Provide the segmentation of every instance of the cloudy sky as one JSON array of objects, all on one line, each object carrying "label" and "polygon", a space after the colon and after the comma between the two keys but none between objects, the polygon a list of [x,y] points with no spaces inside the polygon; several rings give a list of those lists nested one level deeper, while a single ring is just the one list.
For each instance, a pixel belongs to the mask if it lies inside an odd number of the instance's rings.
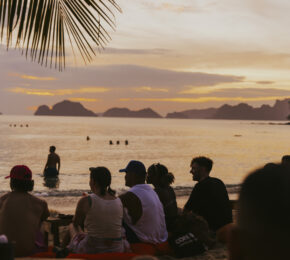
[{"label": "cloudy sky", "polygon": [[134,110],[149,107],[164,115],[168,112],[197,108],[217,107],[225,103],[234,104],[245,102],[254,106],[265,104],[273,104],[276,99],[290,98],[290,15],[290,0],[133,0],[116,0],[122,9],[122,14],[116,14],[116,31],[109,30],[112,39],[105,50],[98,54],[90,65],[85,66],[79,58],[68,57],[67,69],[61,73],[53,69],[42,67],[25,59],[18,50],[11,49],[7,52],[4,46],[0,46],[0,112],[7,114],[33,114],[36,107],[43,104],[52,105],[65,99],[81,102],[84,106],[96,112],[102,112],[112,107],[127,107]]}]

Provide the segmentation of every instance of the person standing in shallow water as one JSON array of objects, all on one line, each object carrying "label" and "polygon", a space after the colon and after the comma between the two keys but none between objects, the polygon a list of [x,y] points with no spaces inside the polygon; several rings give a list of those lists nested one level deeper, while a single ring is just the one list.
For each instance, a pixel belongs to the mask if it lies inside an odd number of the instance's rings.
[{"label": "person standing in shallow water", "polygon": [[49,151],[50,152],[48,156],[47,161],[45,165],[43,173],[45,178],[56,177],[58,177],[60,169],[60,158],[58,154],[56,152],[55,154],[56,147],[54,146],[50,146]]},{"label": "person standing in shallow water", "polygon": [[200,216],[204,218],[208,223],[209,227],[214,233],[224,226],[232,222],[232,211],[228,195],[226,188],[224,184],[220,179],[214,178],[209,176],[213,163],[211,159],[201,156],[203,157],[197,157],[192,159],[191,164],[191,168],[190,172],[192,175],[193,180],[198,182],[194,187],[191,194],[189,199],[184,207],[184,213],[191,212]]}]

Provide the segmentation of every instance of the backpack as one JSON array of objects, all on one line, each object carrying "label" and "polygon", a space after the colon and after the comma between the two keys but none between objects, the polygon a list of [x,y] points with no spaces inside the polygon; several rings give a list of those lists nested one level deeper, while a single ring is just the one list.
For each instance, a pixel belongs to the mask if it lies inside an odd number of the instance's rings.
[{"label": "backpack", "polygon": [[187,232],[183,233],[179,233],[175,233],[172,237],[170,237],[168,241],[171,247],[174,251],[177,257],[179,258],[198,255],[199,254],[201,254],[206,251],[206,248],[202,242],[197,239],[195,235],[191,232]]}]

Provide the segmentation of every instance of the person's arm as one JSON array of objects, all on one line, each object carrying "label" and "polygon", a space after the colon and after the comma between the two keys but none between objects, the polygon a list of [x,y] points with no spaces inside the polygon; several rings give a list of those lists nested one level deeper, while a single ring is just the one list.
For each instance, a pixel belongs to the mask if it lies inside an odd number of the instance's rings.
[{"label": "person's arm", "polygon": [[44,201],[44,205],[43,208],[44,206],[43,212],[41,217],[41,221],[43,221],[47,219],[50,215],[50,214],[47,203]]},{"label": "person's arm", "polygon": [[120,195],[119,198],[121,199],[124,209],[125,207],[128,211],[129,216],[130,215],[132,222],[133,225],[136,224],[141,217],[143,212],[142,205],[140,200],[135,194],[131,192],[127,192],[127,193]]},{"label": "person's arm", "polygon": [[58,170],[57,168],[59,174],[60,169],[60,157],[58,155],[58,162],[57,160],[58,168]]},{"label": "person's arm", "polygon": [[43,173],[44,174],[46,169],[48,165],[49,158],[49,154],[44,168]]},{"label": "person's arm", "polygon": [[191,212],[192,211],[191,207],[192,209],[193,199],[194,201],[193,196],[193,190],[188,200],[184,206],[183,211],[184,214]]},{"label": "person's arm", "polygon": [[78,203],[76,209],[75,214],[73,220],[73,225],[76,227],[80,226],[83,230],[84,228],[84,223],[86,215],[90,208],[90,204],[89,201],[90,197],[88,196],[81,198]]},{"label": "person's arm", "polygon": [[216,222],[219,228],[225,225],[233,222],[232,215],[232,210],[226,188],[224,184],[219,184],[221,185],[217,185],[215,192],[214,200],[214,204],[216,215],[215,213]]}]

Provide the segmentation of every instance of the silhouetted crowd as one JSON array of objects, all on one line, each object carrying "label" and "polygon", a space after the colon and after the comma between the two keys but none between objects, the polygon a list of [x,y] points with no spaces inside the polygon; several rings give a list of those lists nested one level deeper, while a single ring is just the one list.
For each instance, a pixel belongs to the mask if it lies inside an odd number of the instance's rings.
[{"label": "silhouetted crowd", "polygon": [[[290,240],[290,155],[284,155],[280,164],[269,163],[249,174],[242,184],[237,205],[237,217],[233,224],[232,207],[225,185],[221,180],[210,176],[213,164],[212,159],[202,156],[193,158],[190,164],[190,174],[196,183],[183,209],[177,208],[176,195],[171,185],[176,177],[168,171],[167,167],[159,163],[152,164],[147,170],[142,162],[134,160],[130,161],[126,167],[119,171],[124,174],[125,184],[130,190],[118,196],[111,187],[111,172],[105,167],[91,167],[89,175],[89,185],[92,192],[84,195],[79,201],[71,224],[67,233],[62,242],[62,248],[69,252],[91,254],[109,252],[129,252],[131,244],[138,243],[160,244],[168,242],[178,257],[189,256],[199,254],[211,248],[218,242],[227,243],[230,260],[253,259],[289,259],[288,247]],[[10,242],[15,243],[15,256],[28,256],[47,249],[47,245],[44,240],[42,230],[42,224],[50,215],[46,201],[39,199],[30,193],[33,189],[34,183],[31,170],[26,165],[16,165],[11,170],[9,174],[11,191],[0,198],[0,235],[4,234]],[[48,162],[44,170],[49,168]]]}]

